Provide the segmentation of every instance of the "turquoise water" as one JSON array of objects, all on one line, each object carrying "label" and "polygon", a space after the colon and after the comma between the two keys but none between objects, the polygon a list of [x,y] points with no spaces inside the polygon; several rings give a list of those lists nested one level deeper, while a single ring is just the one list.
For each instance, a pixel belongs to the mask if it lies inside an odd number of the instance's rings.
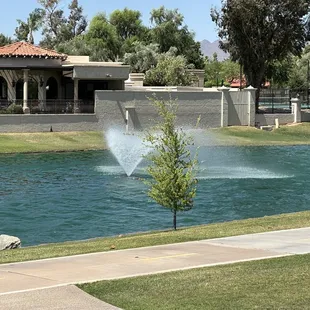
[{"label": "turquoise water", "polygon": [[[146,189],[140,178],[145,177],[143,163],[130,178],[126,176],[109,151],[95,152],[61,153],[56,154],[6,155],[0,156],[0,171],[1,175],[0,192],[0,234],[4,233],[20,237],[24,246],[53,242],[83,239],[141,231],[164,229],[172,227],[172,216],[171,212],[151,202],[146,195]],[[292,147],[223,147],[201,148],[199,156],[201,163],[200,167],[198,191],[194,209],[178,215],[178,226],[185,226],[224,221],[306,210],[310,210],[309,177],[310,172],[309,163],[310,146],[294,146]]]}]

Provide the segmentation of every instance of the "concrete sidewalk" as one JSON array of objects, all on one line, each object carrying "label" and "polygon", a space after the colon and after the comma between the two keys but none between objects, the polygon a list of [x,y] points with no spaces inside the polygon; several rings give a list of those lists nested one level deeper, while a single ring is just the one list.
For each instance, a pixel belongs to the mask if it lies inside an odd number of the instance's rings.
[{"label": "concrete sidewalk", "polygon": [[[310,253],[310,228],[305,228],[256,234],[183,243],[99,253],[49,259],[27,262],[0,265],[0,309],[10,309],[1,307],[3,303],[14,295],[14,299],[20,296],[21,300],[24,292],[46,288],[64,286],[72,284],[136,276],[209,266],[244,261],[270,258],[295,254]],[[71,308],[42,308],[40,309],[69,309]],[[33,305],[28,308],[34,309]]]}]

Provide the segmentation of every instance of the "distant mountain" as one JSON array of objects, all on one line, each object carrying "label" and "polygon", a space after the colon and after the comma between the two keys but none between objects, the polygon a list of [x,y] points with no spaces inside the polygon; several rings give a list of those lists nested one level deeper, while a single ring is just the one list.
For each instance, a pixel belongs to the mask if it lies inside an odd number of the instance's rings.
[{"label": "distant mountain", "polygon": [[218,60],[222,61],[223,60],[228,58],[229,56],[229,54],[221,50],[219,46],[219,40],[212,42],[211,42],[207,40],[204,40],[200,42],[201,44],[201,50],[203,55],[205,56],[212,57],[214,53],[217,53],[218,57]]}]

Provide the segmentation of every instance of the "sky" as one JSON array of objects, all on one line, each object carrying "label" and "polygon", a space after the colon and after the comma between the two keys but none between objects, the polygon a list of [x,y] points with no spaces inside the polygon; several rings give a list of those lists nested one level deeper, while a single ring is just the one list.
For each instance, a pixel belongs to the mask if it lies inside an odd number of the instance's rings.
[{"label": "sky", "polygon": [[[130,9],[139,10],[142,14],[142,18],[145,25],[149,25],[150,11],[154,8],[158,8],[163,5],[169,9],[173,9],[177,8],[184,16],[184,21],[188,26],[189,29],[195,32],[197,42],[206,39],[212,42],[217,40],[216,28],[210,17],[210,11],[212,7],[220,8],[221,0],[128,0],[114,0],[110,1],[100,0],[79,0],[79,4],[84,8],[84,13],[89,21],[97,12],[105,12],[109,14],[117,9],[122,9],[126,7]],[[40,7],[36,0],[12,0],[10,1],[1,1],[1,25],[0,32],[8,36],[13,36],[17,23],[16,19],[26,20],[30,12],[36,7]],[[61,8],[66,9],[71,0],[62,0]],[[40,33],[34,35],[37,44],[40,39]]]}]

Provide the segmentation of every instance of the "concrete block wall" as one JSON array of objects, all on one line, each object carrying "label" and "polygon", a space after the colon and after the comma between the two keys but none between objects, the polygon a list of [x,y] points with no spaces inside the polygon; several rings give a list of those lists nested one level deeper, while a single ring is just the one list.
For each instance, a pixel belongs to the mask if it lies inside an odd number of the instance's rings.
[{"label": "concrete block wall", "polygon": [[275,125],[275,119],[278,119],[280,125],[284,125],[289,123],[293,123],[294,121],[294,114],[256,114],[256,124],[259,126]]},{"label": "concrete block wall", "polygon": [[[134,91],[108,91],[96,91],[95,98],[96,103],[95,112],[99,119],[99,126],[105,128],[113,126],[125,126],[126,122],[126,110],[128,110],[129,116],[129,129],[141,130],[155,125],[155,121],[158,117],[155,109],[152,105],[149,98],[156,98],[164,100],[178,100],[179,106],[177,116],[177,126],[190,127],[196,126],[198,118],[200,118],[199,127],[221,127],[221,111],[222,93],[218,91],[205,93],[206,92],[156,92]],[[227,113],[227,104],[224,108],[224,113]]]},{"label": "concrete block wall", "polygon": [[301,121],[304,122],[310,122],[310,112],[306,111],[301,111]]},{"label": "concrete block wall", "polygon": [[36,115],[27,115],[0,115],[0,133],[4,133],[13,132],[17,133],[24,132],[48,132],[52,126],[54,132],[86,131],[97,131],[101,129],[98,125],[98,118],[93,114],[79,114],[45,115],[40,114]]}]

